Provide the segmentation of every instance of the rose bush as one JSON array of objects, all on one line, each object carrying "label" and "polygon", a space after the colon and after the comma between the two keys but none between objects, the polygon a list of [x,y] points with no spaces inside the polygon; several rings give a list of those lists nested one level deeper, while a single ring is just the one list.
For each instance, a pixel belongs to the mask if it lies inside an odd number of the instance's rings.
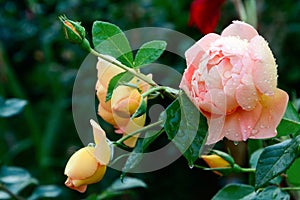
[{"label": "rose bush", "polygon": [[[109,83],[112,78],[120,73],[124,72],[124,70],[104,60],[99,58],[97,65],[98,75],[98,80],[96,86],[97,96],[99,101],[98,114],[107,122],[114,126],[116,130],[115,132],[118,133],[123,134],[124,136],[141,128],[144,126],[146,119],[146,115],[144,114],[138,117],[132,119],[131,117],[138,109],[140,104],[143,100],[145,101],[148,99],[142,97],[141,94],[148,90],[150,86],[146,82],[142,81],[135,77],[128,83],[132,85],[137,87],[133,87],[125,85],[120,85],[115,88],[112,95],[111,99],[108,101],[106,101],[106,97]],[[138,138],[138,134],[126,140],[124,144],[130,147],[134,147]],[[147,76],[151,78],[153,76],[149,75]],[[117,62],[114,58],[109,57]]]},{"label": "rose bush", "polygon": [[259,35],[253,27],[243,22],[235,21],[225,29],[221,35],[211,33],[205,36],[189,49],[185,53],[187,64],[187,68],[184,73],[180,86],[194,104],[207,119],[209,127],[208,133],[207,144],[212,144],[221,140],[225,137],[233,141],[244,141],[250,138],[269,138],[276,135],[276,128],[280,121],[285,111],[288,100],[288,94],[282,90],[277,88],[277,67],[275,60],[271,51],[263,37]]},{"label": "rose bush", "polygon": [[106,171],[106,167],[109,162],[111,153],[110,152],[110,148],[108,142],[106,141],[106,137],[105,133],[101,127],[95,122],[91,119],[91,124],[93,128],[95,147],[89,146],[82,148],[74,153],[69,160],[66,165],[65,169],[64,174],[68,176],[67,181],[66,179],[65,185],[70,188],[78,191],[82,193],[86,191],[87,185],[95,183],[101,181]]}]

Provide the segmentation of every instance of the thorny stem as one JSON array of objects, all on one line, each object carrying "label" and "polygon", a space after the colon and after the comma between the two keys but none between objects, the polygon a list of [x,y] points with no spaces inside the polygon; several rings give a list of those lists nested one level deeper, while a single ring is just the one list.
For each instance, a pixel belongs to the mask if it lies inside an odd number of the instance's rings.
[{"label": "thorny stem", "polygon": [[139,73],[133,69],[126,66],[121,63],[117,62],[116,61],[111,59],[107,57],[102,54],[98,53],[98,52],[91,48],[90,49],[89,48],[90,52],[91,53],[96,56],[101,58],[102,59],[115,65],[123,69],[140,79],[152,86],[157,86],[157,84],[151,79],[143,74]]},{"label": "thorny stem", "polygon": [[163,123],[163,120],[160,120],[156,122],[146,126],[127,135],[112,143],[118,145],[120,145],[121,144],[128,139],[135,135],[147,130],[152,128]]}]

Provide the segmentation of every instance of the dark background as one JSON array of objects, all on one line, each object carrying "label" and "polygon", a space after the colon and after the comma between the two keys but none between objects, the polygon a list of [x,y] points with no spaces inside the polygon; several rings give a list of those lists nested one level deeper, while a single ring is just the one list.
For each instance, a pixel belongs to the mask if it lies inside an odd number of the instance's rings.
[{"label": "dark background", "polygon": [[[26,1],[0,1],[0,96],[7,98],[13,97],[26,99],[29,103],[23,113],[17,116],[9,118],[0,118],[0,154],[1,164],[12,166],[19,166],[25,168],[43,184],[54,184],[62,186],[63,192],[62,199],[82,199],[93,193],[99,193],[119,176],[119,172],[110,169],[101,183],[90,186],[86,194],[80,194],[64,187],[63,184],[66,178],[63,174],[65,164],[74,151],[83,146],[76,132],[72,117],[71,98],[73,84],[77,70],[87,54],[79,47],[70,43],[65,40],[58,16],[65,13],[70,19],[81,21],[88,33],[88,38],[91,39],[91,29],[93,21],[97,20],[108,21],[117,25],[123,30],[127,30],[141,27],[162,27],[176,30],[197,40],[203,36],[196,28],[187,26],[191,1],[181,0],[129,0],[125,1],[109,0],[70,0],[62,1],[52,0],[46,1],[28,0]],[[279,77],[279,87],[287,91],[292,99],[296,99],[300,94],[300,69],[299,64],[300,42],[300,1],[290,0],[267,0],[258,2],[258,31],[268,42],[277,60]],[[181,158],[168,167],[155,172],[136,175],[144,180],[148,185],[148,189],[137,189],[131,199],[210,199],[227,179],[221,178],[210,172],[205,172],[197,168],[190,169],[185,159]],[[218,33],[234,20],[238,18],[231,1],[226,1],[222,8],[222,13],[216,32]],[[173,66],[182,73],[185,67],[185,61],[173,59],[167,55],[158,61]],[[130,199],[127,195],[121,199]]]}]

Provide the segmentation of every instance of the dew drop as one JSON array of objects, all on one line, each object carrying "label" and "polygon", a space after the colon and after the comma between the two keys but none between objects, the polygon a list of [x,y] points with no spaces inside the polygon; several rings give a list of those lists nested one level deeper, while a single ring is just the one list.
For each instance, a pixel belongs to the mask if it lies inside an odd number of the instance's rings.
[{"label": "dew drop", "polygon": [[259,133],[258,132],[258,130],[254,129],[250,132],[253,134]]},{"label": "dew drop", "polygon": [[262,123],[260,126],[261,129],[264,129],[265,127]]},{"label": "dew drop", "polygon": [[194,167],[194,165],[192,164],[188,166],[190,167],[188,168],[193,169]]},{"label": "dew drop", "polygon": [[238,145],[238,141],[234,141],[234,143],[233,141],[234,145],[238,146],[236,145]]},{"label": "dew drop", "polygon": [[249,125],[246,127],[249,129],[251,129],[251,126]]}]

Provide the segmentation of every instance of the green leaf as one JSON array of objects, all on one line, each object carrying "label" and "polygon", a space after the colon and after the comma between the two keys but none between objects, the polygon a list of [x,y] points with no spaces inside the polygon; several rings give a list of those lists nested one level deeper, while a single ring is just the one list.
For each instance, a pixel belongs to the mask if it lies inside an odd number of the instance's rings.
[{"label": "green leaf", "polygon": [[285,191],[283,191],[279,188],[274,186],[269,186],[257,194],[256,194],[255,198],[252,198],[252,200],[288,200],[290,199],[290,195]]},{"label": "green leaf", "polygon": [[167,108],[165,112],[166,114],[166,121],[164,127],[169,139],[172,141],[188,161],[189,165],[192,167],[197,158],[198,158],[202,148],[204,146],[206,139],[208,126],[205,118],[192,103],[184,93],[181,93],[177,99],[170,105]]},{"label": "green leaf", "polygon": [[251,168],[256,168],[258,161],[259,158],[264,149],[260,149],[256,150],[253,154],[252,152],[250,159],[249,160],[249,164]]},{"label": "green leaf", "polygon": [[115,88],[123,82],[129,81],[133,76],[130,74],[126,72],[122,72],[115,76],[111,79],[108,86],[106,98],[106,102],[110,100],[112,97],[113,92]]},{"label": "green leaf", "polygon": [[[5,185],[8,190],[15,194],[18,194],[28,186],[32,184],[37,184],[37,180],[31,177],[31,174],[30,176],[29,172],[22,168],[16,167],[10,167],[2,166],[0,170],[0,182]],[[9,199],[9,196],[5,193],[0,191],[0,199]]]},{"label": "green leaf", "polygon": [[133,119],[134,118],[139,117],[146,113],[147,109],[147,104],[145,100],[144,99],[143,97],[142,100],[143,101],[141,101],[139,106],[135,113],[133,114],[131,118]]},{"label": "green leaf", "polygon": [[153,62],[159,58],[166,48],[167,44],[165,41],[157,40],[153,40],[142,45],[138,51],[135,58],[134,65],[136,67],[137,67],[148,64]]},{"label": "green leaf", "polygon": [[28,199],[29,200],[36,200],[42,198],[55,198],[59,196],[62,192],[62,189],[59,187],[55,185],[42,185],[44,186],[39,186],[36,188],[35,189],[31,195]]},{"label": "green leaf", "polygon": [[242,184],[231,184],[227,185],[219,191],[218,192],[212,199],[213,200],[230,200],[253,199],[248,197],[254,197],[255,195],[255,190],[253,186]]},{"label": "green leaf", "polygon": [[132,51],[127,38],[120,28],[113,24],[107,22],[99,21],[95,21],[93,25],[92,30],[93,43],[96,50],[102,54],[109,55],[115,58],[121,62],[129,67],[133,67],[133,58]]},{"label": "green leaf", "polygon": [[145,182],[139,179],[130,177],[125,177],[122,181],[119,179],[118,179],[106,190],[110,191],[114,191],[125,190],[129,189],[136,188],[140,187],[147,188],[147,186]]},{"label": "green leaf", "polygon": [[118,179],[111,184],[113,185],[110,186],[104,191],[96,198],[95,197],[91,197],[88,199],[96,199],[98,200],[107,199],[118,196],[126,194],[128,194],[128,190],[135,188],[139,188],[139,187],[143,188],[147,188],[147,186],[145,182],[139,179],[130,177],[125,177],[122,182],[120,179]]},{"label": "green leaf", "polygon": [[297,156],[297,149],[300,143],[300,136],[296,136],[298,137],[270,146],[266,147],[262,153],[261,154],[258,161],[255,176],[255,185],[258,189],[258,187],[262,187],[264,185],[273,178],[277,176],[286,170],[292,163],[296,158]]},{"label": "green leaf", "polygon": [[158,131],[160,132],[149,131],[146,133],[144,138],[143,139],[139,139],[136,145],[136,146],[128,158],[122,170],[121,180],[123,180],[123,179],[128,172],[136,167],[141,161],[143,157],[143,153],[156,138],[163,133],[163,130]]},{"label": "green leaf", "polygon": [[287,108],[283,117],[278,127],[277,126],[278,137],[287,135],[292,134],[295,136],[297,135],[295,134],[299,129],[300,131],[300,118],[298,113],[290,101],[287,106]]},{"label": "green leaf", "polygon": [[300,186],[300,175],[299,171],[300,167],[300,158],[297,158],[293,163],[289,169],[287,171],[287,178],[288,182],[294,185]]},{"label": "green leaf", "polygon": [[27,103],[27,101],[26,100],[18,99],[14,98],[5,100],[4,99],[0,97],[0,117],[10,117],[14,115],[19,114],[23,109]]}]

